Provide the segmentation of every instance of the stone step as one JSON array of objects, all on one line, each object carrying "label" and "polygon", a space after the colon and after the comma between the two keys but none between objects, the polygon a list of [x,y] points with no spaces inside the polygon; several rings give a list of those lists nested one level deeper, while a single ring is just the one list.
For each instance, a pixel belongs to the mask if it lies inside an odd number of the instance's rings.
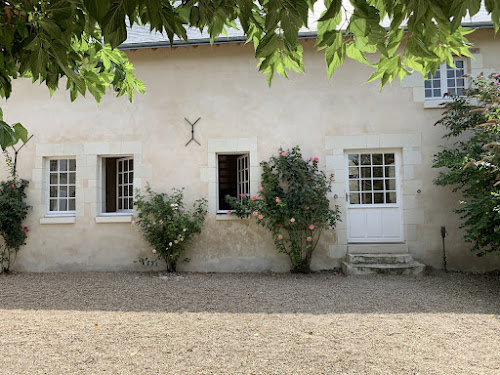
[{"label": "stone step", "polygon": [[347,244],[347,253],[354,254],[408,254],[408,248],[407,244],[403,243],[368,243],[364,244]]},{"label": "stone step", "polygon": [[342,264],[342,270],[345,275],[368,275],[375,274],[398,275],[417,275],[422,274],[425,268],[424,264],[414,261],[409,263],[397,264],[361,264],[351,263],[344,261]]},{"label": "stone step", "polygon": [[399,264],[410,263],[414,260],[410,254],[352,254],[348,253],[345,260],[349,263],[360,264]]}]

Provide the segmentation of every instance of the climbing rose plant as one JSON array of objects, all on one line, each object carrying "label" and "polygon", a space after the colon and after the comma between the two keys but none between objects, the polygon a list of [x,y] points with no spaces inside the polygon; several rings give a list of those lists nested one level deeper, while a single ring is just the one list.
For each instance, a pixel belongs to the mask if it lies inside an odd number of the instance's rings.
[{"label": "climbing rose plant", "polygon": [[290,259],[292,272],[309,273],[310,269],[311,258],[323,231],[335,227],[340,215],[337,205],[332,210],[327,194],[331,189],[332,175],[328,177],[318,169],[318,158],[314,157],[304,160],[298,146],[291,149],[279,149],[279,155],[271,157],[269,161],[261,161],[262,173],[261,177],[262,185],[254,196],[247,196],[243,194],[239,197],[226,196],[226,200],[235,208],[235,215],[241,218],[250,216],[256,219],[257,223],[270,231],[278,252],[287,254]]},{"label": "climbing rose plant", "polygon": [[23,226],[22,222],[26,217],[30,206],[25,203],[26,194],[25,190],[28,185],[28,181],[19,178],[16,172],[14,164],[9,154],[6,152],[3,152],[9,171],[10,177],[6,180],[0,182],[0,273],[8,273],[15,260],[16,256],[22,245],[24,245],[27,237],[28,227]]},{"label": "climbing rose plant", "polygon": [[195,202],[191,211],[186,211],[183,201],[183,190],[174,189],[171,194],[154,192],[149,186],[146,189],[146,194],[137,193],[134,204],[137,207],[138,215],[137,223],[142,230],[144,237],[152,247],[153,259],[145,258],[140,258],[138,261],[143,264],[156,265],[159,260],[164,260],[166,264],[166,268],[167,272],[175,272],[177,262],[182,253],[186,250],[194,235],[201,232],[202,227],[207,211],[207,203],[206,199],[200,199]]},{"label": "climbing rose plant", "polygon": [[466,97],[453,97],[451,102],[446,104],[446,111],[443,118],[436,123],[445,127],[448,132],[444,137],[457,140],[452,147],[445,148],[434,156],[434,168],[443,168],[434,183],[441,186],[451,186],[453,190],[461,192],[460,207],[455,210],[462,220],[461,228],[465,231],[464,239],[473,244],[472,250],[476,252],[479,257],[488,253],[500,251],[500,74],[492,74],[487,77],[482,76],[472,79],[471,89],[466,92]]}]

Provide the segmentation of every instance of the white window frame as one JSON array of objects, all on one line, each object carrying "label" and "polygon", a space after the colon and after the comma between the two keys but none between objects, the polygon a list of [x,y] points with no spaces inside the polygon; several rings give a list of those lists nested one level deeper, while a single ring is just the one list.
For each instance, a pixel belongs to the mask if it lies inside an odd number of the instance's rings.
[{"label": "white window frame", "polygon": [[[445,94],[449,92],[449,89],[447,80],[452,78],[448,78],[447,74],[450,69],[448,69],[448,63],[443,63],[445,64],[441,64],[436,72],[440,72],[440,79],[439,77],[440,86],[439,88],[440,92],[440,96],[435,96],[433,92],[436,89],[431,86],[433,81],[438,81],[434,77],[430,77],[430,73],[428,73],[428,79],[424,81],[424,93],[425,101],[447,101],[452,99],[449,97],[444,97]],[[469,65],[467,59],[463,57],[454,57],[454,64],[460,61],[463,62],[463,68],[456,68],[450,67],[454,72],[458,69],[463,70],[463,74],[467,74]],[[466,89],[470,86],[467,78],[463,77],[464,82],[464,86],[459,88]],[[430,89],[432,96],[427,96],[425,91]],[[456,85],[456,80],[461,76],[453,77]],[[430,82],[431,87],[425,87]],[[457,86],[454,87],[457,89]]]},{"label": "white window frame", "polygon": [[[132,157],[125,157],[116,159],[116,213],[129,213],[133,211],[133,202],[134,198],[133,189],[133,181],[134,167],[131,171],[129,168],[126,172],[124,169],[121,173],[119,166],[121,162],[123,166],[123,162],[127,161],[127,167],[129,166],[129,162],[131,159],[135,167],[134,158]],[[123,209],[119,209],[120,205],[120,199],[124,203],[126,199],[128,204],[132,198],[132,208]],[[121,188],[125,187],[125,185],[128,189],[129,194],[120,196],[119,193]],[[122,182],[120,185],[119,178],[122,174]],[[127,182],[125,183],[124,179],[125,175],[127,175]],[[132,178],[130,179],[129,173],[132,173]],[[132,190],[132,194],[130,194],[130,190]]]},{"label": "white window frame", "polygon": [[[237,166],[236,174],[237,180],[237,194],[239,199],[241,194],[249,195],[250,191],[250,152],[235,152],[228,152],[216,153],[216,214],[225,214],[229,211],[234,213],[234,210],[225,210],[219,209],[220,194],[219,181],[219,155],[238,155],[237,160],[236,158]],[[245,171],[248,171],[248,179],[246,176]],[[245,165],[245,160],[246,162],[246,168]]]},{"label": "white window frame", "polygon": [[[135,155],[120,155],[112,154],[110,155],[99,155],[100,174],[100,186],[98,196],[99,206],[97,210],[97,216],[129,216],[133,215],[133,207],[128,209],[118,209],[119,205],[119,169],[118,162],[126,160],[133,160],[133,170],[128,172],[133,172],[133,176],[132,181],[128,181],[127,185],[132,187],[132,196],[128,195],[126,199],[131,198],[134,200],[133,192],[134,190],[135,170],[137,166]],[[106,210],[106,204],[107,200],[106,191],[106,183],[107,175],[106,160],[109,159],[115,159],[116,171],[114,176],[115,180],[115,197],[116,211],[108,212]]]},{"label": "white window frame", "polygon": [[[77,172],[76,157],[46,157],[46,177],[47,181],[46,202],[46,217],[71,216],[76,216],[76,176]],[[68,209],[63,211],[59,210],[51,211],[50,208],[51,200],[56,200],[59,209],[59,201],[62,199],[66,199]],[[67,183],[63,185],[59,183],[60,174],[65,172],[68,174]],[[55,172],[58,176],[58,184],[51,184],[50,175]],[[60,171],[60,160],[66,160],[68,164],[66,171]],[[67,197],[59,197],[60,187],[67,187]],[[57,171],[51,171],[51,161],[57,161],[58,163]],[[75,199],[75,209],[69,210],[69,199]],[[57,187],[57,197],[51,197],[51,187]],[[75,161],[75,171],[70,170],[69,164],[71,159]],[[74,183],[70,183],[69,173],[75,173],[75,179]],[[70,187],[75,188],[75,198],[69,196]]]}]

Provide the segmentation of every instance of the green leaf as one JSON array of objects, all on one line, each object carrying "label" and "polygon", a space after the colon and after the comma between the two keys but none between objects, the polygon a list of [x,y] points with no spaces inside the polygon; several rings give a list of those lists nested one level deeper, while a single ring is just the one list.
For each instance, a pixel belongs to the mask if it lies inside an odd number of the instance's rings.
[{"label": "green leaf", "polygon": [[321,22],[337,17],[337,16],[340,12],[342,4],[342,0],[332,0],[331,4],[329,6],[318,21]]},{"label": "green leaf", "polygon": [[98,21],[101,22],[104,18],[110,7],[110,1],[108,0],[84,0],[84,4],[87,10],[92,17]]},{"label": "green leaf", "polygon": [[357,49],[354,43],[349,43],[351,44],[347,45],[346,52],[348,57],[366,65],[371,65],[364,55],[365,54],[358,49]]},{"label": "green leaf", "polygon": [[274,30],[267,34],[266,34],[262,40],[260,40],[256,50],[255,56],[258,58],[263,58],[270,55],[275,51],[277,50],[278,46],[278,37]]},{"label": "green leaf", "polygon": [[16,135],[21,139],[23,143],[26,143],[28,138],[28,133],[26,129],[26,128],[19,123],[15,123],[12,127]]},{"label": "green leaf", "polygon": [[19,139],[17,134],[14,131],[12,127],[3,121],[0,121],[0,147],[2,148],[3,152],[7,147],[15,145]]}]

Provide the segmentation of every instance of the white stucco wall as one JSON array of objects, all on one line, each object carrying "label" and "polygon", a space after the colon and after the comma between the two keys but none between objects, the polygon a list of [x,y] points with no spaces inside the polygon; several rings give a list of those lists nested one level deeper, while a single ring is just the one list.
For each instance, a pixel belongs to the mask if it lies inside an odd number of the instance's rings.
[{"label": "white stucco wall", "polygon": [[[103,270],[146,269],[132,261],[151,252],[130,218],[99,219],[101,181],[98,158],[105,156],[132,155],[136,163],[135,188],[143,187],[149,182],[154,190],[167,191],[175,187],[184,187],[188,203],[200,197],[209,197],[210,212],[203,231],[186,255],[190,263],[179,262],[179,269],[190,271],[285,271],[289,269],[288,258],[276,253],[269,234],[250,220],[222,220],[215,215],[215,180],[214,155],[218,152],[237,151],[251,152],[251,190],[258,186],[258,161],[269,158],[281,146],[285,148],[300,144],[304,157],[319,156],[322,170],[334,173],[336,177],[331,198],[345,213],[345,201],[334,196],[342,197],[346,194],[342,164],[344,150],[351,149],[395,148],[403,152],[402,183],[405,241],[414,257],[431,266],[441,267],[441,226],[447,226],[448,268],[481,271],[500,268],[500,259],[496,257],[478,259],[462,241],[458,218],[452,211],[459,197],[431,183],[438,172],[431,168],[432,156],[445,141],[441,139],[444,130],[432,125],[441,115],[442,109],[423,108],[421,79],[413,78],[387,86],[381,93],[378,83],[364,84],[371,74],[370,68],[350,62],[341,67],[332,80],[328,82],[322,53],[315,52],[313,39],[304,42],[305,75],[292,74],[289,80],[276,77],[270,89],[264,76],[257,72],[252,47],[239,44],[127,51],[128,55],[147,87],[147,93],[136,97],[134,103],[108,95],[98,107],[91,97],[71,103],[66,92],[57,92],[50,100],[48,90],[24,80],[16,81],[13,95],[3,107],[7,122],[21,121],[35,136],[19,155],[19,170],[21,177],[31,180],[28,192],[29,202],[33,207],[26,222],[30,229],[27,244],[19,254],[15,267],[19,271]],[[77,161],[77,207],[74,219],[46,219],[44,160],[52,156],[76,157]],[[325,235],[313,258],[313,269],[328,269],[339,266],[347,243],[345,221],[336,230]],[[470,66],[475,71],[500,70],[500,50],[491,30],[479,30],[471,37],[479,50]],[[201,146],[193,142],[185,147],[191,136],[191,128],[183,118],[193,121],[199,118],[194,134]]]}]

